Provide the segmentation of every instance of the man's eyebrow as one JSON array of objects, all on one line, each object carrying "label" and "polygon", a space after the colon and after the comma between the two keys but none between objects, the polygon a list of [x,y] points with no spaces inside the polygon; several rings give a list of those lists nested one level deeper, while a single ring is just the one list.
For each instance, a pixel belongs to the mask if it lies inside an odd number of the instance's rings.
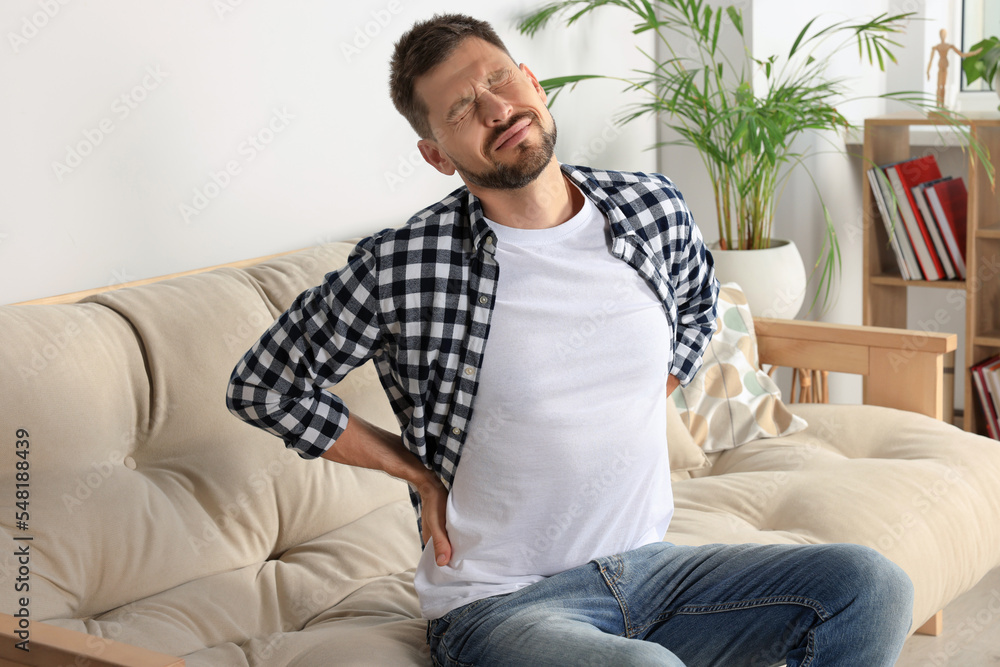
[{"label": "man's eyebrow", "polygon": [[488,83],[494,83],[501,79],[509,73],[510,68],[505,66],[495,70],[488,75],[487,80]]},{"label": "man's eyebrow", "polygon": [[[470,95],[465,95],[453,104],[449,109],[445,118],[446,122],[451,122],[463,108],[474,100],[474,96]],[[502,67],[490,72],[487,76],[487,84],[493,84],[508,74],[511,68],[507,67]]]}]

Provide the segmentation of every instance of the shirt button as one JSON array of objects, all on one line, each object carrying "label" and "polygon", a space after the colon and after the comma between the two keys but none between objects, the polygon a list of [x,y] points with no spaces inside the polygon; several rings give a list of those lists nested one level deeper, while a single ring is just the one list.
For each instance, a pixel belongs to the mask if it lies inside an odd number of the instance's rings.
[{"label": "shirt button", "polygon": [[474,368],[470,367],[469,367],[465,369],[465,374],[470,376],[474,374]]},{"label": "shirt button", "polygon": [[484,296],[480,296],[479,301],[480,304],[484,304],[488,303],[488,297]]},{"label": "shirt button", "polygon": [[461,433],[461,429],[457,427],[453,427],[452,432],[454,435],[458,435]]}]

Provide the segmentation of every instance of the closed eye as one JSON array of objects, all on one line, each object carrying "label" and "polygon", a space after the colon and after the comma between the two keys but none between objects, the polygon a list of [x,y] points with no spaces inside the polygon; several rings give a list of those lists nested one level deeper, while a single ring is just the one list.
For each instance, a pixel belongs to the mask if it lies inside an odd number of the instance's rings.
[{"label": "closed eye", "polygon": [[[452,107],[446,119],[447,123],[456,123],[462,121],[478,104],[478,95],[475,97],[467,97],[460,100]],[[513,72],[509,69],[498,70],[490,74],[487,81],[490,92],[495,92],[514,80]]]}]

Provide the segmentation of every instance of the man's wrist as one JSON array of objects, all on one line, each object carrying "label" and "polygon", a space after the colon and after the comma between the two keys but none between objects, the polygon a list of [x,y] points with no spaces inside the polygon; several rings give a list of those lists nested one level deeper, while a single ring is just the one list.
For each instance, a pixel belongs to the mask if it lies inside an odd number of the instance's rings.
[{"label": "man's wrist", "polygon": [[423,498],[439,490],[443,490],[443,485],[436,475],[431,471],[425,468],[425,474],[421,474],[419,479],[411,482],[418,494]]}]

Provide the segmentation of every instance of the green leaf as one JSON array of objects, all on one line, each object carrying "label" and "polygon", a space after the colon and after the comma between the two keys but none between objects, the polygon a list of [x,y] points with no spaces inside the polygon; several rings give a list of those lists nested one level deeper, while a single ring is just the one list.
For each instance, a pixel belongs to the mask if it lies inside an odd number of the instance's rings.
[{"label": "green leaf", "polygon": [[556,77],[540,80],[539,84],[547,91],[563,87],[576,82],[589,79],[609,78],[603,75],[567,75],[569,76]]},{"label": "green leaf", "polygon": [[716,11],[715,16],[716,19],[712,38],[711,49],[713,53],[716,51],[721,26],[722,14],[722,10],[721,8]]},{"label": "green leaf", "polygon": [[727,6],[726,9],[728,16],[741,37],[744,36],[741,10],[732,6]]},{"label": "green leaf", "polygon": [[571,75],[570,76],[556,77],[538,81],[549,97],[547,107],[551,109],[559,94],[566,86],[573,85],[582,80],[600,78],[609,78],[601,75]]},{"label": "green leaf", "polygon": [[807,23],[802,29],[793,43],[788,55],[789,58],[793,57],[806,34],[809,29],[818,17],[815,17]]}]

